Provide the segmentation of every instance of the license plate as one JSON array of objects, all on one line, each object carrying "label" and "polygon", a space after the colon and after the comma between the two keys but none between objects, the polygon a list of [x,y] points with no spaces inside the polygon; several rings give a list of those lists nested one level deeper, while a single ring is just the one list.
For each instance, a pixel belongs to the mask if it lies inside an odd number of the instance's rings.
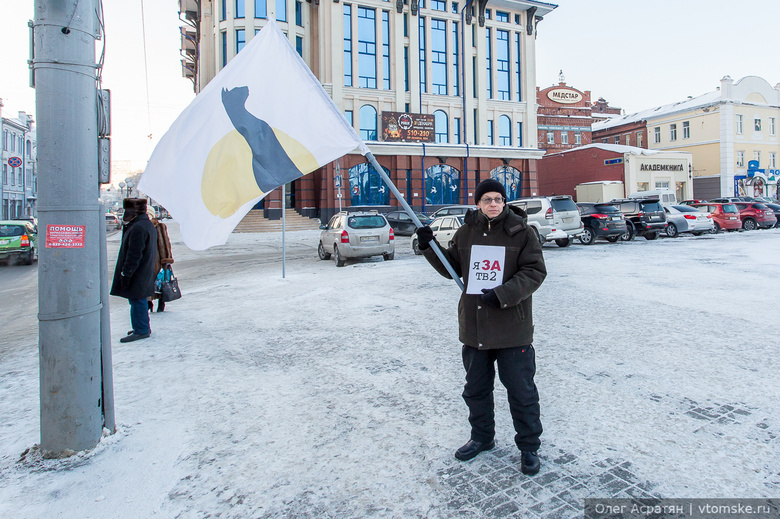
[{"label": "license plate", "polygon": [[662,218],[659,216],[651,216],[650,219],[653,220],[659,220]]},{"label": "license plate", "polygon": [[0,240],[0,245],[6,245],[10,243],[10,240]]},{"label": "license plate", "polygon": [[565,223],[569,223],[573,221],[573,218],[563,218],[563,222]]},{"label": "license plate", "polygon": [[616,216],[612,216],[614,217],[611,217],[612,221],[618,221],[622,218]]},{"label": "license plate", "polygon": [[728,217],[729,220],[735,220],[738,218],[736,217],[731,216],[733,217]]},{"label": "license plate", "polygon": [[361,243],[378,243],[379,241],[379,237],[377,236],[365,236],[360,238]]}]

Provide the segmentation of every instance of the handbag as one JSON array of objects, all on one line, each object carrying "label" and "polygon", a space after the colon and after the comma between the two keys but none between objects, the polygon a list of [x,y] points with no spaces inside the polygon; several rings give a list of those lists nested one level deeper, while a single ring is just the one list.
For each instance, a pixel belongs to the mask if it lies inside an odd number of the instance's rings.
[{"label": "handbag", "polygon": [[172,268],[169,265],[162,269],[167,271],[161,284],[161,293],[160,300],[165,303],[181,298],[181,293],[179,287],[177,278],[173,274]]}]

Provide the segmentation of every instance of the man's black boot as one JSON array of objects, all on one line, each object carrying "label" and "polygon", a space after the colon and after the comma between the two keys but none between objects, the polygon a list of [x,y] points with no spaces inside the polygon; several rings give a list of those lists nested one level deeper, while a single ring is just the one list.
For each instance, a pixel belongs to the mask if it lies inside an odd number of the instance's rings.
[{"label": "man's black boot", "polygon": [[466,461],[472,459],[480,453],[494,448],[495,444],[494,440],[485,443],[469,440],[468,442],[458,449],[455,453],[455,457],[462,461]]},{"label": "man's black boot", "polygon": [[522,473],[530,476],[538,473],[540,469],[540,461],[536,453],[537,452],[523,451],[521,453],[521,469]]}]

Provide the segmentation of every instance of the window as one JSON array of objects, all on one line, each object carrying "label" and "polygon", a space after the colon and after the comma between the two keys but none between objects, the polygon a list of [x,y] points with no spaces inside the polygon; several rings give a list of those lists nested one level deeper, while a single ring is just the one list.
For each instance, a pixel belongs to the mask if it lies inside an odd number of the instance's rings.
[{"label": "window", "polygon": [[353,126],[353,111],[351,110],[345,110],[345,117],[347,120],[350,126]]},{"label": "window", "polygon": [[352,77],[352,48],[351,25],[351,6],[346,4],[345,4],[343,10],[344,53],[344,86],[352,86],[353,82]]},{"label": "window", "polygon": [[235,0],[235,18],[245,18],[245,0]]},{"label": "window", "polygon": [[303,38],[300,36],[296,36],[296,50],[301,57],[303,57]]},{"label": "window", "polygon": [[236,30],[236,53],[240,52],[244,48],[246,44],[245,31],[244,29]]},{"label": "window", "polygon": [[615,136],[614,139],[614,144],[619,144],[619,136]]},{"label": "window", "polygon": [[[426,169],[424,173],[424,178],[425,200],[426,204],[457,204],[460,199],[460,194],[459,190],[460,182],[460,172],[456,169],[448,165],[440,164]],[[451,225],[454,217],[443,220]]]},{"label": "window", "polygon": [[454,118],[453,135],[454,133],[454,143],[457,144],[461,144],[460,130],[461,120],[460,118]]},{"label": "window", "polygon": [[8,132],[6,129],[3,133],[3,149],[4,151],[8,151]]},{"label": "window", "polygon": [[655,184],[655,189],[668,189],[669,187],[669,182],[668,180],[666,181],[656,181]]},{"label": "window", "polygon": [[444,111],[438,110],[434,112],[435,136],[435,143],[448,143],[448,119],[447,115]]},{"label": "window", "polygon": [[518,145],[518,147],[523,147],[522,123],[523,122],[518,122],[517,125]]},{"label": "window", "polygon": [[759,132],[761,132],[761,122],[762,122],[760,118],[754,118],[754,131]]},{"label": "window", "polygon": [[505,100],[510,100],[510,81],[509,58],[509,31],[501,30],[497,30],[496,35],[497,83],[497,89],[498,99]]},{"label": "window", "polygon": [[286,0],[276,0],[276,20],[278,21],[287,22],[287,7]]},{"label": "window", "polygon": [[670,127],[670,141],[676,141],[677,139],[677,125],[675,124],[671,124]]},{"label": "window", "polygon": [[3,184],[7,184],[7,165],[5,164],[3,164],[2,169],[2,182]]},{"label": "window", "polygon": [[581,133],[575,133],[575,145],[579,146],[580,145],[582,144],[582,137]]},{"label": "window", "polygon": [[630,146],[630,134],[626,134],[624,137],[624,143],[626,146]]},{"label": "window", "polygon": [[504,22],[508,23],[509,21],[509,14],[505,12],[497,11],[496,12],[496,21],[499,22]]},{"label": "window", "polygon": [[772,136],[776,135],[776,119],[770,116],[769,121],[769,134]]},{"label": "window", "polygon": [[404,49],[404,88],[407,93],[409,90],[409,48],[405,46]]},{"label": "window", "polygon": [[433,10],[446,12],[446,2],[441,0],[431,0],[431,9]]},{"label": "window", "polygon": [[382,46],[383,50],[382,54],[383,56],[383,87],[386,91],[390,89],[390,44],[389,42],[390,38],[389,15],[389,11],[382,11],[382,26],[383,42]]},{"label": "window", "polygon": [[517,101],[522,101],[521,91],[521,70],[520,63],[521,65],[520,48],[520,33],[515,33],[515,49],[516,61],[515,65],[516,67],[516,97]]},{"label": "window", "polygon": [[431,19],[431,67],[432,93],[442,95],[447,95],[447,77],[448,73],[446,55],[447,55],[446,40],[446,22],[443,20]]},{"label": "window", "polygon": [[772,168],[777,168],[776,152],[770,152],[769,155],[769,167]]},{"label": "window", "polygon": [[487,121],[488,143],[490,145],[494,145],[494,122],[493,120],[489,120]]},{"label": "window", "polygon": [[547,144],[553,144],[555,143],[554,136],[554,132],[550,131],[548,131],[547,134]]},{"label": "window", "polygon": [[451,7],[452,13],[458,14],[459,5],[458,2],[451,2]]},{"label": "window", "polygon": [[636,132],[636,137],[637,147],[642,147],[642,133],[640,132]]},{"label": "window", "polygon": [[736,133],[739,134],[743,134],[743,115],[739,114],[737,115],[736,116]]},{"label": "window", "polygon": [[683,124],[683,139],[687,139],[690,138],[690,125],[689,121],[684,121]]},{"label": "window", "polygon": [[761,157],[761,152],[759,151],[754,151],[753,154],[753,160],[754,160],[760,163]]},{"label": "window", "polygon": [[263,19],[267,17],[267,5],[266,0],[254,0],[254,17],[257,18],[263,18]]},{"label": "window", "polygon": [[740,168],[745,166],[744,165],[744,151],[737,151],[736,154],[736,167]]},{"label": "window", "polygon": [[365,141],[377,141],[377,113],[375,108],[370,105],[365,105],[360,108],[359,114],[360,124],[360,137]]},{"label": "window", "polygon": [[486,56],[487,72],[486,76],[487,90],[487,99],[493,99],[492,86],[492,57],[491,30],[488,26],[485,30],[486,32]]},{"label": "window", "polygon": [[459,88],[459,29],[459,22],[452,22],[453,29],[452,34],[452,47],[453,51],[452,55],[453,81],[453,90],[452,94],[456,96],[460,95]]},{"label": "window", "polygon": [[[369,163],[364,163],[354,166],[349,169],[349,185],[351,205],[355,206],[360,205],[389,205],[390,191],[381,179],[379,175]],[[388,176],[391,174],[387,168],[383,168]]]},{"label": "window", "polygon": [[226,20],[226,14],[227,16],[226,9],[227,1],[225,0],[221,0],[220,19],[222,21]]},{"label": "window", "polygon": [[420,90],[423,94],[427,92],[426,64],[425,51],[425,17],[419,17],[419,64],[420,86]]},{"label": "window", "polygon": [[376,51],[376,27],[375,10],[358,6],[358,45],[359,87],[364,88],[377,88]]},{"label": "window", "polygon": [[222,52],[222,67],[224,67],[227,63],[227,37],[226,32],[222,32],[221,34]]},{"label": "window", "polygon": [[488,20],[490,20],[492,14],[490,9],[486,9],[485,12],[485,18]]},{"label": "window", "polygon": [[511,126],[511,122],[510,118],[506,115],[501,115],[499,118],[498,128],[499,146],[512,146]]},{"label": "window", "polygon": [[302,2],[296,0],[295,5],[295,22],[297,26],[302,27],[303,27],[302,18]]},{"label": "window", "polygon": [[655,129],[654,127],[654,143],[656,143],[657,144],[661,142],[661,131],[660,127],[656,127]]},{"label": "window", "polygon": [[561,144],[568,144],[568,133],[567,131],[563,131],[562,133],[561,131]]}]

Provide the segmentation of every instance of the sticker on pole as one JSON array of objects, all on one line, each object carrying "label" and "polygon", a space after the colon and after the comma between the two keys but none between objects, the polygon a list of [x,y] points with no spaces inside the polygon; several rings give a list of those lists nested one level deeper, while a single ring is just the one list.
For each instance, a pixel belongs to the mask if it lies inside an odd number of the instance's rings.
[{"label": "sticker on pole", "polygon": [[86,226],[82,225],[47,225],[45,248],[85,248],[85,232]]},{"label": "sticker on pole", "polygon": [[505,253],[505,247],[499,246],[495,246],[473,245],[471,250],[467,294],[482,294],[482,289],[491,289],[502,284],[503,280]]}]

